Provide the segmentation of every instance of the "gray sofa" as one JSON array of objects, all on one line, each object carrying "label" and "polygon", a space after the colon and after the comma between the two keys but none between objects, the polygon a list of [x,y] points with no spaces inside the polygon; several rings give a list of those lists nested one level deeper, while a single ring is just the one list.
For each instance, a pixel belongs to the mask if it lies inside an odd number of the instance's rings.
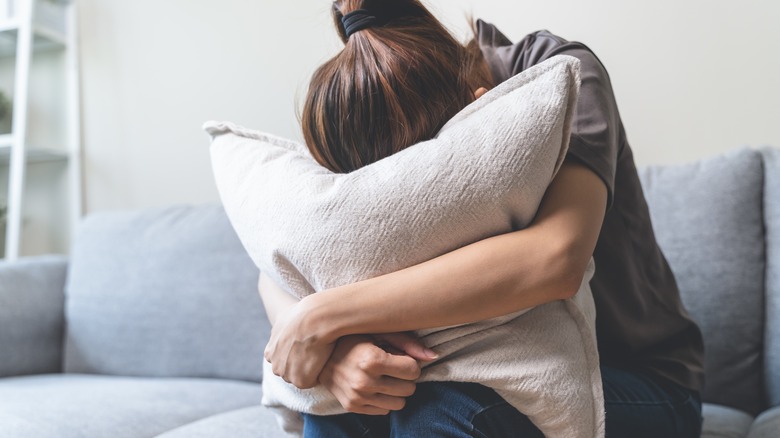
[{"label": "gray sofa", "polygon": [[[0,263],[0,438],[75,437],[231,437],[280,437],[274,418],[261,405],[261,357],[269,327],[256,292],[257,270],[245,254],[219,205],[181,206],[137,212],[94,214],[83,220],[70,258],[55,256],[29,258],[15,263]],[[780,150],[741,150],[691,164],[644,168],[641,174],[658,237],[678,278],[686,305],[703,328],[707,350],[704,437],[780,437]]]}]

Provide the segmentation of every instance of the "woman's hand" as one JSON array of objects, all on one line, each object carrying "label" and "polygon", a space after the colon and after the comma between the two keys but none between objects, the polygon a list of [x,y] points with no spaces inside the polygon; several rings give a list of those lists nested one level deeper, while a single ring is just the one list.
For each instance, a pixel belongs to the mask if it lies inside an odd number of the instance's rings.
[{"label": "woman's hand", "polygon": [[274,374],[301,389],[311,388],[317,384],[319,375],[329,358],[336,344],[323,339],[311,324],[309,300],[303,299],[276,318],[269,341],[264,354],[265,359],[271,363]]},{"label": "woman's hand", "polygon": [[360,414],[377,415],[384,415],[394,410],[399,410],[404,407],[406,398],[414,393],[416,386],[415,380],[420,377],[421,367],[417,360],[430,361],[436,358],[435,353],[427,349],[413,336],[403,333],[376,335],[351,335],[339,339],[332,354],[319,377],[319,382],[330,391],[347,411]]}]

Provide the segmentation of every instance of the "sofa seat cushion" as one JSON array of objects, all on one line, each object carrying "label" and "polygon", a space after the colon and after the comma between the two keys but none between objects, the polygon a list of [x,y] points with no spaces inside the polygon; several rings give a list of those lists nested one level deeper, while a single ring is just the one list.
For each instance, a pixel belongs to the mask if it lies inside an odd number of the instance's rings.
[{"label": "sofa seat cushion", "polygon": [[757,417],[751,427],[747,438],[777,438],[780,434],[780,406],[777,406],[764,412]]},{"label": "sofa seat cushion", "polygon": [[158,436],[157,438],[210,438],[219,437],[242,438],[279,438],[282,433],[277,423],[277,419],[271,410],[262,406],[253,406],[211,416],[175,429]]},{"label": "sofa seat cushion", "polygon": [[259,404],[261,397],[261,384],[213,379],[167,378],[144,378],[67,374],[51,374],[0,379],[0,438],[22,437],[29,438],[57,438],[150,437],[205,417],[219,413]]},{"label": "sofa seat cushion", "polygon": [[719,405],[705,403],[703,406],[703,428],[701,438],[744,438],[748,435],[753,419],[751,415],[739,410]]}]

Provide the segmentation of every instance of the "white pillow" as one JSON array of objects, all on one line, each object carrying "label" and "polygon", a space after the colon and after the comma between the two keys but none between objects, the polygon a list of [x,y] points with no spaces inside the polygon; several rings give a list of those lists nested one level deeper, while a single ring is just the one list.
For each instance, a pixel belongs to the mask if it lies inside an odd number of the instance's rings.
[{"label": "white pillow", "polygon": [[[223,122],[209,122],[203,126],[212,137],[211,153],[216,182],[228,216],[252,259],[262,271],[297,297],[399,270],[417,264],[481,239],[525,227],[532,221],[547,187],[565,158],[579,87],[579,60],[559,55],[500,84],[456,115],[432,140],[416,144],[396,154],[347,174],[335,174],[315,162],[304,145]],[[526,390],[515,404],[546,433],[593,437],[603,435],[603,404],[595,340],[595,311],[585,277],[578,299],[538,307],[528,314],[553,325],[536,337],[523,335],[542,326],[522,327],[527,316],[512,315],[481,323],[419,333],[443,358],[425,369],[423,380],[472,380],[493,387],[508,379],[528,378],[523,388],[496,388],[503,397]],[[301,392],[268,371],[264,377],[264,404],[323,415],[343,412],[335,399],[321,387]],[[477,334],[500,325],[524,339],[508,347],[498,337],[474,349]],[[511,368],[492,367],[497,350],[512,351]],[[476,365],[451,347],[482,353],[478,356],[482,370],[470,370]],[[552,355],[546,360],[525,360],[527,352]],[[491,370],[509,375],[497,377]],[[525,362],[535,362],[536,371]]]}]

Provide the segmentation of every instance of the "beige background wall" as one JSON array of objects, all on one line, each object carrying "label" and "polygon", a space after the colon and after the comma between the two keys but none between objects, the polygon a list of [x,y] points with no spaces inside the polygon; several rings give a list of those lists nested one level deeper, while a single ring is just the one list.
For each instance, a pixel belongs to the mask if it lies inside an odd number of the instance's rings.
[{"label": "beige background wall", "polygon": [[[79,0],[81,17],[86,197],[87,211],[131,209],[180,203],[198,203],[217,200],[208,157],[208,139],[199,128],[206,119],[221,119],[299,139],[295,109],[313,69],[339,48],[329,17],[327,0],[270,1],[266,0]],[[620,0],[560,0],[519,2],[503,0],[431,0],[427,2],[458,35],[465,35],[467,12],[499,25],[512,40],[543,27],[567,38],[586,42],[599,56],[610,72],[628,134],[639,164],[680,162],[703,157],[744,145],[780,145],[780,25],[780,2],[769,0],[662,0],[637,2]]]}]

